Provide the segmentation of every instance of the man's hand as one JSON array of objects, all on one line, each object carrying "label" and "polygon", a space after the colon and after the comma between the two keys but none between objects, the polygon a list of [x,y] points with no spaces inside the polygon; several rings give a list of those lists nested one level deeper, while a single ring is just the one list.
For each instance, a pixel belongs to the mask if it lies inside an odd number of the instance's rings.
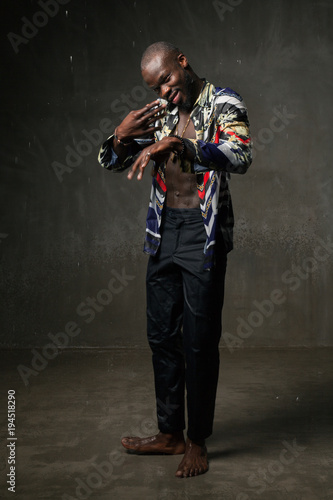
[{"label": "man's hand", "polygon": [[[157,127],[151,126],[157,119],[165,115],[164,110],[166,106],[165,104],[160,104],[160,100],[155,100],[141,109],[131,111],[117,128],[117,138],[125,143],[134,138],[146,135],[153,135],[154,132],[161,129],[160,125]],[[160,115],[157,117],[157,112]]]},{"label": "man's hand", "polygon": [[144,171],[150,160],[156,161],[156,165],[159,165],[163,162],[167,160],[171,153],[176,151],[182,148],[182,145],[178,138],[172,136],[168,136],[148,147],[142,150],[140,154],[131,168],[127,176],[131,180],[137,170],[139,171],[137,177],[138,181],[142,179]]}]

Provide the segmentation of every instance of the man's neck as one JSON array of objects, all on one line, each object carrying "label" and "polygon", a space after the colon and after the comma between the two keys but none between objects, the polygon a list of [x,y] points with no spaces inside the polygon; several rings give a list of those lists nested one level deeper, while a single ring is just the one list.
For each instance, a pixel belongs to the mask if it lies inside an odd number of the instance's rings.
[{"label": "man's neck", "polygon": [[199,96],[200,96],[204,86],[205,82],[202,78],[201,80],[196,74],[193,83],[193,97],[192,101],[193,101],[191,108],[186,109],[179,107],[178,110],[179,114],[183,116],[187,116],[192,113],[194,107],[198,100]]}]

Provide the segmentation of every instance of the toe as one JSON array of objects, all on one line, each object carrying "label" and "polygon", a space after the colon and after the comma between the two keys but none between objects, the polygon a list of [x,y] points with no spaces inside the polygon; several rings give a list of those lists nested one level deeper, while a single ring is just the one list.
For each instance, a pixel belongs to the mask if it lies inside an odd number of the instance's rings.
[{"label": "toe", "polygon": [[188,477],[192,474],[190,474],[190,470],[187,468],[188,469],[184,469],[183,473],[183,477]]},{"label": "toe", "polygon": [[132,448],[134,446],[135,442],[133,438],[129,437],[126,437],[121,440],[122,445],[126,448]]}]

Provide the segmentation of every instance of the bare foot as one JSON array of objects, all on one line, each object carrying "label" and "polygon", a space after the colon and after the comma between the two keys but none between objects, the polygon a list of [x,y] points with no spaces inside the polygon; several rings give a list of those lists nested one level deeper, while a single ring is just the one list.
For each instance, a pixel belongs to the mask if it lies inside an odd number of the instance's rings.
[{"label": "bare foot", "polygon": [[141,454],[183,454],[185,451],[185,442],[183,432],[182,431],[171,434],[166,434],[159,432],[157,435],[145,438],[133,437],[124,437],[121,441],[123,446],[128,450],[134,453]]},{"label": "bare foot", "polygon": [[198,445],[188,438],[186,444],[185,454],[182,460],[177,469],[176,476],[181,478],[188,477],[196,476],[204,473],[208,471],[208,464],[207,449],[204,443]]}]

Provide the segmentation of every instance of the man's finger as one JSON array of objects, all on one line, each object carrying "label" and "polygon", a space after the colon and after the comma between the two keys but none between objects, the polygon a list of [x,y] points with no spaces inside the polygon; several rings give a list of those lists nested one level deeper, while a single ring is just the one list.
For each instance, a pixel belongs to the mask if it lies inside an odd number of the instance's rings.
[{"label": "man's finger", "polygon": [[144,158],[139,167],[139,172],[137,178],[139,180],[141,180],[142,179],[145,167],[147,166],[150,160],[151,153],[149,151],[144,157]]},{"label": "man's finger", "polygon": [[157,106],[160,106],[160,102],[158,99],[153,101],[152,102],[147,104],[142,108],[138,111],[143,115],[144,115],[148,113],[153,108]]},{"label": "man's finger", "polygon": [[134,174],[136,171],[138,167],[138,158],[135,163],[134,163],[127,176],[128,179],[131,180],[133,178]]},{"label": "man's finger", "polygon": [[165,109],[166,105],[165,104],[161,104],[160,101],[156,100],[158,101],[152,101],[154,102],[147,105],[141,110],[140,109],[141,114],[141,118],[151,119],[153,117],[159,113],[162,113]]},{"label": "man's finger", "polygon": [[149,126],[151,124],[165,116],[167,114],[164,112],[162,112],[156,116],[154,115],[150,118],[148,119],[146,124]]},{"label": "man's finger", "polygon": [[139,168],[138,180],[142,180],[141,179],[143,175],[144,168],[146,167],[150,160],[151,153],[150,152],[146,153],[142,152],[138,159],[136,161],[133,165],[127,176],[127,177],[130,181],[133,177],[138,168]]},{"label": "man's finger", "polygon": [[150,109],[157,106],[161,106],[161,103],[159,99],[156,99],[150,103],[149,103],[145,106],[146,110],[147,108]]},{"label": "man's finger", "polygon": [[156,131],[158,131],[162,129],[162,126],[151,127],[151,126],[147,128],[149,129],[145,131],[145,134],[150,135],[151,135]]}]

